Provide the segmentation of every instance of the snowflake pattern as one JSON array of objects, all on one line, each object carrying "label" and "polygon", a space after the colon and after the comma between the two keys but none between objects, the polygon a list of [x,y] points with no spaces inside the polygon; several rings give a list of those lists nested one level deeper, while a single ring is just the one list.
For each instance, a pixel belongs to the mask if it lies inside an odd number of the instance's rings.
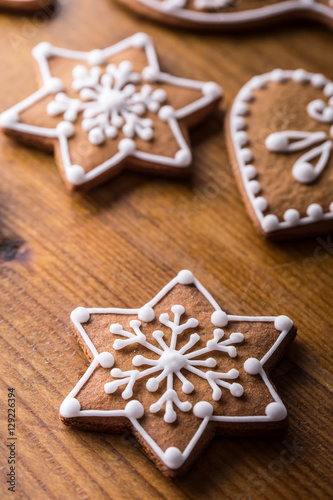
[{"label": "snowflake pattern", "polygon": [[[327,167],[333,146],[333,96],[329,100],[328,106],[322,99],[317,99],[309,103],[307,110],[310,117],[320,123],[331,124],[329,139],[325,132],[282,131],[271,134],[266,138],[266,146],[269,151],[280,154],[291,153],[308,149],[310,147],[315,146],[298,158],[294,164],[292,170],[292,174],[297,181],[304,184],[310,184],[317,180],[324,170]],[[316,161],[314,166],[312,162]]]},{"label": "snowflake pattern", "polygon": [[[218,351],[224,352],[232,358],[237,356],[236,348],[231,344],[240,344],[244,339],[243,333],[232,333],[228,339],[222,340],[224,333],[222,329],[218,328],[214,330],[212,339],[207,342],[206,347],[193,351],[192,348],[200,341],[200,336],[196,333],[192,333],[189,340],[182,348],[177,350],[177,338],[187,330],[195,328],[199,325],[197,319],[191,318],[181,324],[181,318],[185,313],[185,308],[180,305],[174,305],[171,309],[174,316],[173,322],[167,313],[161,314],[159,318],[160,323],[171,329],[171,339],[169,347],[164,340],[164,333],[158,329],[152,333],[160,348],[147,341],[146,337],[141,330],[141,322],[137,320],[131,320],[130,326],[134,333],[124,330],[120,324],[112,324],[110,330],[112,334],[122,336],[126,339],[116,339],[113,345],[114,350],[120,350],[137,343],[160,357],[156,359],[150,359],[138,354],[133,358],[132,363],[136,368],[145,365],[150,367],[142,371],[134,370],[123,371],[115,367],[111,371],[112,378],[119,379],[105,384],[105,392],[109,394],[116,392],[119,387],[125,386],[121,396],[126,400],[133,397],[133,388],[139,379],[149,377],[145,387],[151,392],[157,391],[162,381],[166,379],[166,387],[165,391],[159,400],[150,406],[150,413],[157,413],[165,405],[164,421],[172,424],[177,418],[174,405],[184,412],[191,410],[192,406],[188,401],[182,402],[174,388],[174,378],[177,377],[182,383],[182,393],[191,394],[195,389],[194,385],[186,379],[181,370],[186,370],[207,381],[212,390],[212,397],[213,401],[220,401],[222,394],[221,387],[227,389],[235,398],[243,395],[243,388],[240,384],[226,382],[238,378],[239,374],[238,370],[232,369],[225,373],[208,370],[204,372],[202,368],[215,368],[218,362],[212,357],[205,359],[195,359],[200,356]],[[156,378],[150,376],[160,373]]]},{"label": "snowflake pattern", "polygon": [[142,84],[144,78],[138,73],[133,71],[133,67],[130,61],[124,60],[119,65],[109,64],[103,74],[101,66],[94,66],[89,69],[82,65],[76,66],[73,70],[73,77],[72,88],[79,93],[79,99],[69,97],[63,92],[56,93],[54,101],[48,103],[47,110],[49,115],[56,116],[63,114],[64,119],[71,122],[76,122],[81,111],[83,115],[81,126],[83,130],[89,132],[89,141],[95,145],[101,144],[107,139],[116,139],[120,128],[125,136],[132,139],[137,136],[146,141],[150,141],[154,135],[152,119],[142,117],[148,112],[157,113],[167,97],[165,91],[160,88],[153,90],[150,84]]}]

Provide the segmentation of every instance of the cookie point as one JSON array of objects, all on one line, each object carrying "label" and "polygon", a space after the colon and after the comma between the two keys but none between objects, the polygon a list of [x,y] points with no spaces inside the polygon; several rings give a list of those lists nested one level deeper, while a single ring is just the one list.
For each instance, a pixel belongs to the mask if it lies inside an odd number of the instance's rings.
[{"label": "cookie point", "polygon": [[70,122],[66,121],[63,121],[59,123],[56,128],[58,135],[64,136],[64,137],[68,138],[74,135],[75,131],[74,125]]},{"label": "cookie point", "polygon": [[144,48],[151,40],[151,38],[146,34],[142,32],[138,32],[140,33],[137,33],[133,36],[132,41],[133,46],[137,48]]},{"label": "cookie point", "polygon": [[133,400],[126,404],[125,411],[126,413],[129,418],[133,418],[138,419],[143,417],[144,413],[144,408],[142,404],[138,401],[137,400]]},{"label": "cookie point", "polygon": [[101,352],[96,358],[96,359],[101,366],[103,368],[107,369],[112,368],[112,367],[114,364],[114,358],[111,353],[107,352]]},{"label": "cookie point", "polygon": [[59,78],[53,77],[46,81],[45,86],[48,92],[54,94],[61,92],[64,88],[64,84],[62,80]]},{"label": "cookie point", "polygon": [[191,271],[187,270],[183,270],[178,273],[178,280],[180,284],[184,285],[188,285],[193,284],[194,280],[194,277]]},{"label": "cookie point", "polygon": [[62,417],[67,418],[72,418],[78,416],[81,409],[81,405],[77,399],[72,397],[69,397],[65,399],[61,405],[60,409],[60,413]]},{"label": "cookie point", "polygon": [[119,151],[127,155],[133,154],[135,152],[136,148],[135,142],[131,139],[123,139],[119,142],[118,147]]},{"label": "cookie point", "polygon": [[188,150],[183,149],[178,151],[177,152],[175,155],[175,159],[178,165],[181,166],[185,167],[191,164],[192,160],[192,155],[190,151]]},{"label": "cookie point", "polygon": [[170,106],[163,106],[159,111],[158,115],[160,119],[167,122],[168,121],[172,118],[174,117],[175,113],[174,108]]},{"label": "cookie point", "polygon": [[293,325],[293,324],[292,320],[288,317],[284,315],[281,315],[276,318],[274,322],[274,325],[276,329],[282,332],[283,331],[289,331]]},{"label": "cookie point", "polygon": [[259,360],[255,358],[248,358],[244,363],[244,369],[246,372],[247,373],[251,375],[256,375],[260,373],[262,369],[262,366]]},{"label": "cookie point", "polygon": [[14,124],[19,122],[19,115],[16,111],[12,110],[10,110],[3,112],[0,116],[0,126],[5,128],[8,127],[9,127]]},{"label": "cookie point", "polygon": [[79,165],[71,165],[66,172],[66,175],[69,182],[74,185],[79,185],[84,183],[85,179],[85,172],[83,168]]},{"label": "cookie point", "polygon": [[52,52],[52,46],[50,43],[46,42],[42,42],[40,43],[32,49],[32,55],[36,58],[41,57],[45,57],[47,58],[51,56]]},{"label": "cookie point", "polygon": [[276,421],[280,421],[285,419],[287,416],[287,411],[285,407],[282,403],[275,402],[271,402],[273,403],[268,404],[265,410],[266,415],[268,416],[270,420]]},{"label": "cookie point", "polygon": [[209,402],[201,401],[194,406],[193,411],[194,415],[199,418],[203,419],[209,417],[213,415],[213,407]]},{"label": "cookie point", "polygon": [[213,82],[208,82],[204,84],[202,90],[203,94],[206,95],[216,98],[221,97],[223,93],[222,89],[217,83]]},{"label": "cookie point", "polygon": [[224,311],[218,310],[220,311],[214,311],[211,317],[211,321],[214,326],[221,327],[225,327],[228,323],[228,319],[227,315]]},{"label": "cookie point", "polygon": [[183,455],[179,449],[175,447],[170,447],[165,451],[164,455],[164,459],[163,459],[166,465],[171,469],[179,469],[182,465],[184,463],[184,459]]},{"label": "cookie point", "polygon": [[262,226],[265,232],[271,232],[278,229],[279,225],[279,222],[278,217],[272,214],[268,214],[270,215],[265,216],[262,222]]},{"label": "cookie point", "polygon": [[153,309],[150,306],[146,305],[139,310],[138,316],[140,320],[145,322],[149,322],[153,321],[155,317],[155,313]]},{"label": "cookie point", "polygon": [[84,323],[88,322],[90,318],[90,314],[88,310],[86,308],[82,307],[77,307],[71,314],[71,319],[73,322]]},{"label": "cookie point", "polygon": [[93,49],[95,50],[90,51],[87,58],[88,62],[91,66],[100,65],[104,64],[106,61],[105,55],[103,50],[97,49]]}]

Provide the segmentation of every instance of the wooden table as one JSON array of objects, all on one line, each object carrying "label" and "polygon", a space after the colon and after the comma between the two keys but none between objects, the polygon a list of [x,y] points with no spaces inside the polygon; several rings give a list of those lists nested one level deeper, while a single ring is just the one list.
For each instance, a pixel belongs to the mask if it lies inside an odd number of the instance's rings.
[{"label": "wooden table", "polygon": [[[181,182],[126,173],[88,194],[69,194],[60,179],[52,156],[25,147],[1,136],[0,163],[1,353],[1,427],[0,498],[45,499],[225,499],[239,500],[332,498],[332,390],[333,329],[332,308],[333,253],[332,236],[279,244],[266,243],[254,230],[240,198],[228,161],[223,133],[223,114],[221,110],[192,132],[196,163],[190,180]],[[88,365],[71,331],[69,314],[77,305],[105,307],[137,307],[149,300],[182,268],[190,268],[228,312],[235,314],[266,315],[288,314],[298,326],[298,338],[272,377],[290,413],[290,427],[284,439],[215,439],[185,477],[172,481],[162,476],[129,435],[118,436],[71,430],[61,424],[58,417],[59,406]],[[254,75],[278,67],[293,69],[299,67],[333,78],[333,33],[318,25],[292,23],[283,27],[239,34],[201,34],[172,30],[139,19],[109,0],[67,0],[59,4],[53,16],[23,17],[1,13],[0,18],[1,75],[0,112],[37,89],[30,50],[43,39],[57,45],[84,50],[107,46],[139,30],[154,36],[164,69],[182,77],[218,81],[225,89],[224,106],[228,106],[242,84]],[[17,439],[17,493],[7,491],[7,387],[16,388]]]}]

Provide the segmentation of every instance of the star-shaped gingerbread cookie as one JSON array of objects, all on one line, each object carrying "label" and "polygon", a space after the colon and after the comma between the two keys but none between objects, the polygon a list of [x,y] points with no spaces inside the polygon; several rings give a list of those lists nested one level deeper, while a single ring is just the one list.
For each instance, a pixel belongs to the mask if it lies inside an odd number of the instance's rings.
[{"label": "star-shaped gingerbread cookie", "polygon": [[226,436],[262,435],[279,432],[286,427],[287,411],[269,377],[269,371],[295,337],[296,329],[289,317],[246,317],[226,314],[209,293],[190,271],[184,269],[150,301],[142,307],[133,309],[112,308],[108,309],[78,307],[71,315],[76,336],[91,364],[86,372],[63,402],[60,409],[61,420],[66,424],[81,429],[116,432],[131,430],[151,458],[164,474],[172,477],[186,470],[216,432]]},{"label": "star-shaped gingerbread cookie", "polygon": [[160,70],[152,39],[144,33],[138,33],[104,50],[95,49],[89,52],[83,52],[59,48],[45,42],[38,45],[33,49],[33,55],[37,61],[42,85],[39,90],[0,115],[0,124],[5,133],[35,146],[54,151],[59,169],[68,187],[73,190],[86,190],[108,179],[126,168],[138,171],[167,175],[182,176],[188,173],[192,160],[187,129],[196,124],[216,107],[221,98],[222,90],[216,83],[196,81],[172,76]]},{"label": "star-shaped gingerbread cookie", "polygon": [[209,0],[118,0],[130,8],[157,21],[178,26],[215,29],[222,30],[236,30],[245,27],[265,25],[274,21],[293,19],[308,18],[321,21],[333,28],[333,0],[327,0]]}]

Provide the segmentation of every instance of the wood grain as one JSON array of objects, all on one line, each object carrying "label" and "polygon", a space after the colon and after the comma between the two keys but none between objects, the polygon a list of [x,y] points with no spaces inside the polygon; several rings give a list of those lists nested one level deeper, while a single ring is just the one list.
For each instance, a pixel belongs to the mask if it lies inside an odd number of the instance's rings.
[{"label": "wood grain", "polygon": [[[1,372],[0,492],[1,498],[40,499],[229,499],[233,500],[290,499],[328,499],[332,497],[332,439],[333,263],[332,236],[277,244],[265,242],[254,230],[238,193],[228,160],[223,132],[223,111],[219,111],[191,134],[195,155],[195,167],[190,181],[181,182],[126,173],[86,195],[69,194],[61,181],[52,156],[25,147],[2,136],[0,152]],[[185,477],[171,482],[162,476],[129,435],[117,436],[70,430],[61,424],[58,417],[60,403],[86,369],[87,363],[71,331],[69,313],[77,305],[107,307],[138,307],[149,299],[182,268],[190,268],[228,312],[239,314],[288,314],[298,326],[298,338],[272,376],[290,413],[290,428],[284,440],[216,438]],[[319,25],[294,23],[278,28],[225,36],[169,30],[133,16],[109,0],[60,2],[52,14],[28,17],[0,14],[1,75],[0,112],[37,89],[30,51],[33,46],[44,40],[63,46],[85,50],[106,46],[139,30],[154,36],[164,69],[180,76],[218,82],[225,88],[225,103],[230,103],[242,84],[254,75],[279,67],[292,69],[300,67],[332,77],[333,34]],[[17,388],[17,493],[7,491],[7,387]]]}]

